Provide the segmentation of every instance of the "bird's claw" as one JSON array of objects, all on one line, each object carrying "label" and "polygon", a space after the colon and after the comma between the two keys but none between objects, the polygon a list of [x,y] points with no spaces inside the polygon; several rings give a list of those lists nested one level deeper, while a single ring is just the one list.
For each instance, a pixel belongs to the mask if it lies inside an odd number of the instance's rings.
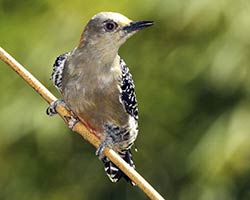
[{"label": "bird's claw", "polygon": [[56,107],[59,105],[63,106],[70,112],[71,112],[72,116],[66,116],[64,117],[66,122],[67,122],[69,128],[72,130],[77,122],[79,122],[79,120],[77,116],[75,116],[75,114],[71,111],[70,110],[69,108],[64,101],[59,99],[60,100],[57,100],[51,103],[47,109],[46,110],[46,114],[50,116],[52,116],[58,113],[56,110]]},{"label": "bird's claw", "polygon": [[108,137],[108,135],[106,138],[100,145],[97,149],[95,153],[99,158],[101,160],[105,157],[104,152],[105,148],[107,147],[112,148],[114,144],[113,138],[112,137]]},{"label": "bird's claw", "polygon": [[80,120],[77,118],[79,117],[73,116],[69,117],[65,117],[68,125],[68,129],[69,127],[72,131],[76,123],[78,123]]},{"label": "bird's claw", "polygon": [[64,101],[62,100],[57,100],[53,102],[52,102],[46,110],[46,114],[50,116],[52,116],[58,113],[56,110],[56,108],[59,104],[60,105],[67,107]]}]

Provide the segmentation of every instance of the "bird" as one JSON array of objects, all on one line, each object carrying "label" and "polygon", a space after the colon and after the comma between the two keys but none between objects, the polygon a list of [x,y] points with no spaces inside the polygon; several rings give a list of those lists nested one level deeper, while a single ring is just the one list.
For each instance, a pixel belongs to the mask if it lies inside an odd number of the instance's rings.
[{"label": "bird", "polygon": [[114,164],[105,156],[103,152],[106,147],[112,148],[116,152],[133,168],[135,168],[131,152],[131,147],[134,143],[138,134],[138,110],[134,83],[128,67],[124,61],[118,54],[118,50],[125,41],[140,30],[153,25],[153,21],[146,20],[140,21],[133,21],[120,13],[112,12],[100,12],[91,18],[85,27],[81,35],[79,43],[72,51],[59,55],[56,59],[53,68],[51,78],[54,85],[62,95],[62,100],[58,100],[50,104],[47,110],[47,115],[52,115],[56,114],[56,105],[63,104],[77,116],[77,119],[84,123],[102,142],[96,151],[96,155],[101,159],[104,164],[104,168],[111,182],[118,182],[122,177],[133,185],[135,184]]}]

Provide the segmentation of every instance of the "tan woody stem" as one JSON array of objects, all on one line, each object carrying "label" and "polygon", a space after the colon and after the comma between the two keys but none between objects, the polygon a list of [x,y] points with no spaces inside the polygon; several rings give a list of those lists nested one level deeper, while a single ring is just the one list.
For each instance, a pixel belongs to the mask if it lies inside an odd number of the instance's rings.
[{"label": "tan woody stem", "polygon": [[[145,179],[137,172],[131,167],[115,152],[111,149],[105,147],[104,154],[128,176],[149,198],[155,200],[162,200],[164,199]],[[28,83],[37,93],[41,95],[41,97],[50,104],[58,99],[40,82],[28,71],[19,63],[2,48],[0,46],[0,59],[4,61],[8,65]],[[93,134],[80,122],[79,122],[74,126],[73,130],[83,136],[83,138],[97,148],[100,144],[100,140]],[[63,119],[65,121],[72,117],[70,113],[64,106],[60,105],[56,108],[58,113]]]}]

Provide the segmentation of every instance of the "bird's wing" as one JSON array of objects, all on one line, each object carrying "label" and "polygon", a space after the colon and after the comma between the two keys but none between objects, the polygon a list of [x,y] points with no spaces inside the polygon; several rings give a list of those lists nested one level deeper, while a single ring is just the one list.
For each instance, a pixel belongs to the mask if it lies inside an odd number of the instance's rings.
[{"label": "bird's wing", "polygon": [[[120,177],[124,177],[126,181],[130,182],[132,185],[136,185],[130,180],[130,178],[126,175],[113,163],[106,157],[105,156],[102,160],[104,164],[105,167],[104,168],[108,176],[112,182],[117,182],[122,178]],[[132,159],[132,155],[130,149],[129,150],[122,152],[118,152],[118,153],[131,167],[135,168],[135,167],[134,163]]]},{"label": "bird's wing", "polygon": [[53,83],[57,89],[61,92],[62,92],[62,77],[65,61],[66,61],[69,54],[70,53],[65,53],[60,55],[56,58],[56,59],[53,66],[53,70],[52,72],[51,79],[53,82]]},{"label": "bird's wing", "polygon": [[138,119],[138,112],[136,96],[135,91],[135,87],[133,81],[132,76],[129,71],[129,69],[125,62],[121,59],[120,60],[120,65],[122,69],[121,89],[121,100],[125,108],[126,112],[130,115],[137,121]]}]

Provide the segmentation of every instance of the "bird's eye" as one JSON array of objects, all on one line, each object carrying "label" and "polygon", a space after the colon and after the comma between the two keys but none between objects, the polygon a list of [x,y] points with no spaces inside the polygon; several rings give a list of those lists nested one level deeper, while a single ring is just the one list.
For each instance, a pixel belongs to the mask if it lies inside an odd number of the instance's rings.
[{"label": "bird's eye", "polygon": [[115,30],[117,27],[118,26],[117,23],[116,23],[112,21],[108,22],[107,22],[104,27],[106,31],[110,32]]}]

